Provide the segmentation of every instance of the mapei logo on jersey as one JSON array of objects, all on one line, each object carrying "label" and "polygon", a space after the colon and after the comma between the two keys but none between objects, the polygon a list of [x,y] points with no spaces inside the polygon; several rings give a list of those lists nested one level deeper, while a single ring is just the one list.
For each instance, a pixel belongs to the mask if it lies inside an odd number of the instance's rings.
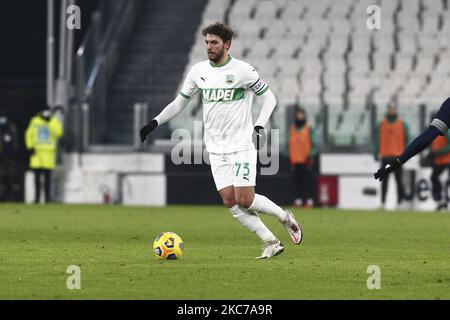
[{"label": "mapei logo on jersey", "polygon": [[235,88],[225,89],[214,88],[210,89],[202,89],[202,100],[206,102],[219,102],[234,101],[238,100],[243,99],[245,91],[244,88]]}]

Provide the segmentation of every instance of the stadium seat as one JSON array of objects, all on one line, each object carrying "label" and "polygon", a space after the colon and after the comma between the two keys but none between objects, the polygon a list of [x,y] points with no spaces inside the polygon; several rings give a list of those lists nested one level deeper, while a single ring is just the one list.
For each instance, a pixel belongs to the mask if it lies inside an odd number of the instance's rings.
[{"label": "stadium seat", "polygon": [[287,36],[289,32],[289,27],[284,21],[280,20],[276,20],[271,24],[265,27],[265,32],[264,37],[267,41],[267,39],[279,38],[283,38]]},{"label": "stadium seat", "polygon": [[289,20],[296,20],[300,19],[302,14],[305,10],[305,7],[308,5],[305,2],[296,0],[289,0],[291,1],[287,1],[285,6],[283,10],[282,9],[282,14],[281,19],[284,20],[288,19]]},{"label": "stadium seat", "polygon": [[[271,86],[281,107],[298,101],[317,115],[323,104],[329,105],[330,131],[336,130],[341,142],[347,139],[351,131],[364,130],[363,138],[352,138],[357,144],[369,139],[370,106],[374,103],[381,107],[381,117],[389,101],[397,101],[406,117],[411,120],[418,116],[418,105],[425,101],[437,102],[448,89],[444,87],[450,79],[450,67],[449,48],[450,20],[442,18],[448,15],[441,1],[432,2],[417,0],[400,0],[384,1],[379,4],[383,15],[380,30],[370,30],[366,27],[368,6],[375,3],[370,0],[348,0],[336,1],[328,0],[309,2],[294,0],[273,1],[239,0],[229,1],[214,8],[209,4],[204,14],[204,20],[224,15],[228,8],[229,21],[236,31],[236,37],[233,41],[232,54],[249,62],[257,68],[260,74]],[[190,59],[204,57],[204,50],[201,45],[192,49]],[[279,123],[284,117],[283,112],[277,111],[276,119]],[[413,130],[419,130],[416,124]]]}]

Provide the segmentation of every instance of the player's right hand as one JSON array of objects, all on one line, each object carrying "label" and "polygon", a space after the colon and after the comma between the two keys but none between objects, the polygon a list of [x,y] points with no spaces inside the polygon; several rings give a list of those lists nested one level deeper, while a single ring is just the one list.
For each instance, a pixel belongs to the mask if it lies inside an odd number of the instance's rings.
[{"label": "player's right hand", "polygon": [[258,150],[262,149],[265,144],[266,140],[265,132],[263,127],[261,126],[255,126],[254,128],[253,135],[252,139],[256,149]]},{"label": "player's right hand", "polygon": [[141,142],[143,143],[146,139],[149,134],[158,126],[158,122],[154,119],[152,121],[140,129],[140,134]]},{"label": "player's right hand", "polygon": [[383,181],[389,173],[398,169],[401,165],[400,161],[398,159],[394,159],[385,165],[385,166],[380,168],[374,175],[375,179],[378,179],[379,181]]}]

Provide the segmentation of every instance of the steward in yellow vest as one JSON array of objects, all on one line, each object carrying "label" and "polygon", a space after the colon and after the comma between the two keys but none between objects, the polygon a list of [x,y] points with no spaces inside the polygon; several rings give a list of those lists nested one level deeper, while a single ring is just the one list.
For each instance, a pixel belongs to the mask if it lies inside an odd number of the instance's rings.
[{"label": "steward in yellow vest", "polygon": [[39,204],[41,185],[41,176],[44,176],[45,180],[45,197],[47,203],[51,201],[50,193],[51,187],[51,171],[55,168],[56,164],[57,143],[63,132],[62,123],[57,117],[53,116],[51,110],[44,110],[32,118],[25,133],[25,141],[26,147],[30,154],[29,167],[35,172],[35,202]]}]

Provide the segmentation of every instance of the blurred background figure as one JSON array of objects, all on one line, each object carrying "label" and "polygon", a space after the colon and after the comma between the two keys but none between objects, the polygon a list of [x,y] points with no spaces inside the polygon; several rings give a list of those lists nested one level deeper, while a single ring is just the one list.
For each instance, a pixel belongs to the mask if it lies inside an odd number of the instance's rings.
[{"label": "blurred background figure", "polygon": [[0,201],[13,201],[13,196],[14,186],[18,184],[18,167],[16,158],[19,148],[17,133],[17,127],[8,116],[4,110],[0,110]]},{"label": "blurred background figure", "polygon": [[305,110],[297,106],[295,110],[295,116],[294,123],[290,126],[289,149],[289,156],[290,162],[294,170],[294,177],[296,189],[296,197],[294,200],[294,206],[311,208],[314,203],[313,198],[315,193],[314,191],[313,172],[314,158],[316,151],[316,143],[313,129],[307,124],[307,115]]},{"label": "blurred background figure", "polygon": [[[400,155],[404,150],[409,140],[409,129],[407,123],[399,117],[396,105],[391,102],[388,106],[385,118],[379,125],[375,139],[375,156],[376,160],[381,160],[383,167],[385,165]],[[395,171],[395,176],[397,187],[397,206],[401,205],[404,195],[404,188],[402,180],[402,169]],[[385,209],[386,196],[389,178],[388,176],[382,181],[381,204],[381,209]]]},{"label": "blurred background figure", "polygon": [[[448,199],[445,191],[445,197],[442,197],[442,185],[440,179],[441,174],[447,169],[450,169],[450,134],[448,131],[446,136],[439,136],[433,140],[430,151],[426,157],[427,162],[431,162],[432,168],[431,183],[432,181],[432,192],[433,198],[437,203],[437,210],[446,210]],[[435,119],[436,113],[431,114],[431,119]]]},{"label": "blurred background figure", "polygon": [[41,194],[42,176],[44,179],[45,201],[46,203],[51,202],[51,171],[55,169],[56,163],[57,143],[63,132],[61,121],[53,115],[51,109],[44,109],[32,118],[25,133],[25,143],[30,156],[29,167],[34,172],[35,182],[35,203],[39,203]]}]

